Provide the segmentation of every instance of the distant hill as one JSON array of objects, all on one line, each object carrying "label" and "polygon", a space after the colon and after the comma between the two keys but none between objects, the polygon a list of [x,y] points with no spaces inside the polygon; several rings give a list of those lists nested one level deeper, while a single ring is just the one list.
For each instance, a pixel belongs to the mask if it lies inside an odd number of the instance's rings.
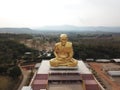
[{"label": "distant hill", "polygon": [[96,27],[88,26],[90,27],[81,27],[69,25],[63,25],[61,26],[47,26],[39,28],[37,29],[39,30],[43,30],[50,31],[51,30],[56,31],[54,30],[61,31],[68,31],[75,32],[73,31],[81,32],[92,31],[96,31],[101,32],[99,31],[104,32],[120,32],[120,27],[106,27],[102,26]]},{"label": "distant hill", "polygon": [[22,34],[20,33],[24,34],[22,33],[29,34],[38,34],[42,32],[80,32],[84,33],[82,32],[87,33],[100,33],[111,32],[120,33],[120,27],[80,27],[68,25],[65,25],[61,26],[48,26],[34,29],[26,28],[0,28],[0,33],[11,33]]},{"label": "distant hill", "polygon": [[14,33],[18,34],[25,33],[33,33],[33,30],[29,28],[0,28],[0,33]]}]

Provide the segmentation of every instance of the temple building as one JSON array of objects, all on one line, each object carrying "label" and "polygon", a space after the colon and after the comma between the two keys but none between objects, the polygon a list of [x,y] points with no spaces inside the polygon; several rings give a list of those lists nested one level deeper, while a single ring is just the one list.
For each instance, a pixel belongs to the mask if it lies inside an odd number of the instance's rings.
[{"label": "temple building", "polygon": [[[43,60],[39,68],[38,67],[38,71],[34,76],[30,84],[31,88],[27,90],[33,89],[31,90],[101,90],[99,85],[98,84],[98,83],[91,72],[90,71],[86,66],[83,61],[79,61],[73,58],[73,52],[72,43],[68,41],[68,37],[67,34],[61,34],[60,37],[60,42],[59,42],[55,44],[54,52],[55,58],[53,58],[48,61]],[[23,90],[25,90],[24,88]]]},{"label": "temple building", "polygon": [[97,82],[95,78],[89,69],[88,69],[83,61],[78,61],[78,63],[77,67],[68,67],[64,66],[60,67],[51,67],[49,63],[49,61],[43,60],[37,72],[34,76],[32,80],[31,79],[30,87],[29,85],[27,89],[27,87],[23,87],[22,90],[74,90],[72,89],[77,90],[101,90],[101,89],[98,82]]}]

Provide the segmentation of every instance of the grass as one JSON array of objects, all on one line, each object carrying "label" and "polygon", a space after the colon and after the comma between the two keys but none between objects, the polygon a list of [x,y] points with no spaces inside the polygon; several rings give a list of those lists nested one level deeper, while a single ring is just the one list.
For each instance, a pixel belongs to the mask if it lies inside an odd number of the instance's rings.
[{"label": "grass", "polygon": [[13,79],[7,76],[1,76],[0,74],[0,90],[14,90],[14,88],[17,82],[17,80],[13,80]]}]

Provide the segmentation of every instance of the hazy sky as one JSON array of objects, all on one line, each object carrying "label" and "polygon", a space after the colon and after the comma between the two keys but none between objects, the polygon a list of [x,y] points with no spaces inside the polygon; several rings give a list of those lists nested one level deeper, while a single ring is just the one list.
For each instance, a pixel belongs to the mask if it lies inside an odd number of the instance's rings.
[{"label": "hazy sky", "polygon": [[35,27],[60,25],[67,25],[86,26],[120,26],[120,0],[0,0],[0,27]]}]

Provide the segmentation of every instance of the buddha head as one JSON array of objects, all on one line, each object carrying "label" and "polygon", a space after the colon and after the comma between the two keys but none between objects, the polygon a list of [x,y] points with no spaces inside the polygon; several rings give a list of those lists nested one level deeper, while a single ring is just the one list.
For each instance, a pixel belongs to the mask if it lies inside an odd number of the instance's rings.
[{"label": "buddha head", "polygon": [[61,34],[60,37],[60,41],[62,45],[62,46],[66,46],[65,45],[68,39],[67,34]]}]

